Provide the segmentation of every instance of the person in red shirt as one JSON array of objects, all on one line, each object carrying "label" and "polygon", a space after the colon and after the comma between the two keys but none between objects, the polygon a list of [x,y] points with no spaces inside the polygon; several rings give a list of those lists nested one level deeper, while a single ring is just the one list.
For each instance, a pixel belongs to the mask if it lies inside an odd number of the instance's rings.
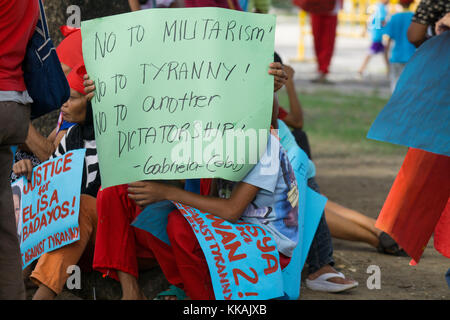
[{"label": "person in red shirt", "polygon": [[9,178],[12,166],[12,154],[9,146],[23,144],[27,136],[30,119],[30,105],[32,101],[27,92],[23,76],[22,66],[28,42],[33,34],[38,18],[38,0],[0,0],[0,136],[0,250],[1,254],[0,261],[0,299],[25,299],[25,291],[21,269],[21,258],[16,228],[13,201]]}]

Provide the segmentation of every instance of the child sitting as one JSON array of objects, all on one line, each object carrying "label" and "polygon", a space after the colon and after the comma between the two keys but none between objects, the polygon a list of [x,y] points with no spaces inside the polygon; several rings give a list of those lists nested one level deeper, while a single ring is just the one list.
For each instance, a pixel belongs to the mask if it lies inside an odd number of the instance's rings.
[{"label": "child sitting", "polygon": [[[177,210],[169,215],[168,232],[172,246],[160,241],[149,233],[135,228],[129,225],[147,204],[168,199],[189,205],[234,222],[238,220],[244,212],[260,212],[249,205],[254,199],[261,211],[268,214],[274,230],[283,223],[283,219],[274,215],[276,210],[268,209],[275,204],[274,194],[280,192],[278,184],[285,183],[280,165],[279,143],[273,136],[269,141],[278,148],[277,153],[270,156],[276,157],[278,167],[275,175],[259,180],[257,165],[248,176],[248,181],[236,184],[229,199],[203,196],[167,185],[148,181],[141,181],[126,185],[120,185],[101,190],[98,197],[98,209],[99,219],[93,268],[119,281],[122,287],[122,299],[146,299],[137,282],[139,267],[139,258],[156,257],[167,278],[170,282],[186,289],[190,297],[197,299],[214,299],[206,262],[201,258],[203,254],[189,224]],[[297,219],[296,203],[293,202],[289,211],[283,211],[283,216],[289,219],[289,224],[282,229],[287,235],[280,231],[279,244],[285,257],[281,264],[285,267],[296,244],[293,240],[298,227],[296,223]],[[275,76],[275,91],[282,87],[286,79],[286,75],[279,63],[273,63],[268,73]],[[285,175],[288,180],[294,177],[287,158],[283,156]],[[85,81],[87,95],[92,98],[95,87],[90,79]],[[192,263],[193,268],[180,268],[175,259],[184,259]],[[286,188],[293,189],[290,199],[295,201],[296,184],[294,178]],[[204,285],[194,285],[199,278]],[[177,197],[169,199],[169,195]],[[179,272],[187,272],[187,276]]]},{"label": "child sitting", "polygon": [[[61,108],[65,120],[78,123],[71,127],[61,141],[52,157],[57,157],[71,150],[86,148],[85,162],[83,172],[81,190],[79,220],[80,240],[50,252],[43,254],[39,259],[31,275],[30,279],[39,286],[33,297],[36,300],[43,300],[52,299],[63,290],[68,277],[67,268],[78,263],[89,244],[94,242],[97,222],[96,197],[100,184],[100,179],[92,116],[92,108],[84,95],[83,78],[85,71],[84,65],[81,64],[71,70],[67,77],[71,90],[71,95],[69,99]],[[12,169],[18,176],[24,175],[31,179],[32,166],[29,159],[17,162]]]},{"label": "child sitting", "polygon": [[[269,139],[266,151],[259,163],[252,169],[242,181],[237,183],[221,179],[214,180],[212,190],[216,189],[216,196],[204,196],[151,181],[141,181],[129,184],[128,191],[128,197],[136,202],[140,206],[145,206],[152,203],[165,200],[175,201],[214,215],[230,222],[235,223],[240,220],[264,226],[271,234],[276,242],[280,258],[280,265],[282,269],[287,266],[297,244],[298,234],[298,191],[295,176],[286,154],[282,148],[276,136],[272,134]],[[170,247],[152,235],[150,245],[159,263],[169,282],[185,291],[191,299],[208,300],[215,298],[207,264],[205,258],[195,235],[188,222],[178,210],[174,210],[169,215],[167,229],[170,242]],[[276,125],[277,111],[275,109],[272,123]],[[268,163],[273,170],[269,170],[261,163]]]}]

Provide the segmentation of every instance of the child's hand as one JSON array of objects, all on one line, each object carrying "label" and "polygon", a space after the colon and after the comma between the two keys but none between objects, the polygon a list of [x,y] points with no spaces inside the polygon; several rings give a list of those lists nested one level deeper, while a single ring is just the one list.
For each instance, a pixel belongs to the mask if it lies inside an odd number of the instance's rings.
[{"label": "child's hand", "polygon": [[84,90],[86,94],[86,97],[88,100],[89,101],[94,97],[95,85],[93,80],[90,80],[89,75],[87,74],[84,75],[84,80],[83,84],[84,86]]},{"label": "child's hand", "polygon": [[13,165],[13,171],[18,177],[22,176],[26,177],[29,182],[32,178],[32,174],[33,166],[30,159],[25,159],[17,162]]},{"label": "child's hand", "polygon": [[269,74],[274,75],[274,92],[278,91],[285,83],[287,79],[287,75],[285,71],[283,69],[283,65],[278,62],[274,62],[269,65]]},{"label": "child's hand", "polygon": [[157,202],[161,201],[166,199],[166,195],[167,185],[155,182],[147,181],[139,181],[128,184],[128,197],[136,202],[136,204],[143,208],[148,205]]},{"label": "child's hand", "polygon": [[288,81],[289,81],[293,80],[295,71],[294,70],[291,66],[287,65],[283,65],[283,70],[286,72]]},{"label": "child's hand", "polygon": [[448,13],[438,21],[435,25],[435,31],[437,35],[439,35],[444,32],[450,30],[450,13]]}]

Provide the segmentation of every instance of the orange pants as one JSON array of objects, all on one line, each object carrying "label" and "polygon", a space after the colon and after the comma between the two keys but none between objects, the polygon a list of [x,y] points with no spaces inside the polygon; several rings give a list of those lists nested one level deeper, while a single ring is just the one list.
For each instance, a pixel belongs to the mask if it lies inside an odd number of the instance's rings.
[{"label": "orange pants", "polygon": [[43,254],[39,259],[37,265],[29,278],[38,285],[43,284],[57,294],[61,293],[68,278],[67,268],[72,265],[77,265],[87,247],[93,247],[95,240],[97,221],[96,199],[88,195],[81,195],[80,202],[79,222],[80,236],[80,240],[48,253]]}]

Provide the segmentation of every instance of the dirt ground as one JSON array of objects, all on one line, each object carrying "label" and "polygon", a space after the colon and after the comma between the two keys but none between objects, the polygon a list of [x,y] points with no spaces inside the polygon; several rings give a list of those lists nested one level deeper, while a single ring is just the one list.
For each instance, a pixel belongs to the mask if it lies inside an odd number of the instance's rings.
[{"label": "dirt ground", "polygon": [[[360,286],[346,293],[334,294],[320,293],[309,290],[303,282],[300,299],[304,300],[315,299],[333,299],[340,300],[357,299],[372,300],[419,299],[450,300],[450,291],[445,280],[445,273],[450,266],[450,260],[442,256],[435,250],[431,239],[420,262],[417,266],[409,266],[409,257],[395,257],[377,253],[375,249],[367,244],[336,239],[333,238],[334,256],[337,268],[347,276],[358,281]],[[318,145],[313,143],[313,159],[317,167],[317,180],[321,190],[329,199],[376,219],[393,182],[401,166],[404,155],[376,157],[372,155],[355,155],[331,146]],[[367,286],[367,281],[371,273],[367,273],[367,268],[371,265],[376,265],[380,267],[381,273],[381,288],[369,290]]]}]

